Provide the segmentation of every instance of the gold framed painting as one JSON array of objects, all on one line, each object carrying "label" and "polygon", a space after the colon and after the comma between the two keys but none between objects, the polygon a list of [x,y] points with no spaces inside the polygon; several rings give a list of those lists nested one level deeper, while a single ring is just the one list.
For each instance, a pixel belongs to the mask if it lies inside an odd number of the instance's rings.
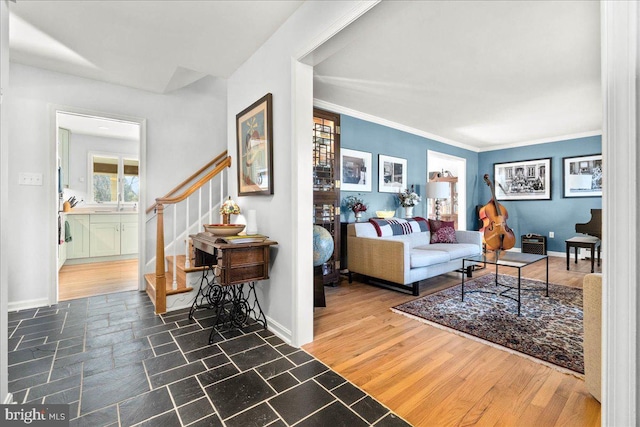
[{"label": "gold framed painting", "polygon": [[238,164],[238,196],[261,195],[273,195],[273,148],[272,115],[272,94],[268,93],[236,116]]}]

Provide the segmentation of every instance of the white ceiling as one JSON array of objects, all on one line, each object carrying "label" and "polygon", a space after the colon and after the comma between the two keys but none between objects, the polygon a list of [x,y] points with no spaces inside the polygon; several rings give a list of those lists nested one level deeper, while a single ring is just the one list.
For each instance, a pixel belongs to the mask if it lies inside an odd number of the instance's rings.
[{"label": "white ceiling", "polygon": [[[598,133],[601,128],[599,1],[383,1],[307,58],[314,66],[314,96],[319,104],[366,117],[377,117],[422,134],[474,150],[482,150]],[[207,75],[227,78],[303,3],[299,1],[19,1],[11,6],[11,61],[161,93],[183,87]]]},{"label": "white ceiling", "polygon": [[133,141],[139,141],[140,137],[140,127],[137,123],[133,123],[124,121],[71,113],[59,112],[56,114],[57,126],[69,130],[73,133],[112,138]]},{"label": "white ceiling", "polygon": [[300,5],[303,1],[162,1],[19,1],[10,4],[10,51],[12,61],[61,72],[161,93],[169,92],[193,82],[207,75],[227,78],[265,42]]}]

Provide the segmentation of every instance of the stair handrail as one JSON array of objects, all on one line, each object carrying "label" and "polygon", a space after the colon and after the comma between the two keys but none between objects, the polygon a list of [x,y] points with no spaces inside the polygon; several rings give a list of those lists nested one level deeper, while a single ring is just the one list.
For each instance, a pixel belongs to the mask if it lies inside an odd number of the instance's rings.
[{"label": "stair handrail", "polygon": [[184,200],[193,193],[200,188],[206,183],[221,172],[226,168],[231,166],[231,157],[227,156],[224,160],[220,162],[217,166],[208,173],[201,178],[195,183],[180,195],[172,198],[168,197],[156,198],[156,206],[163,204],[173,204],[178,203]]},{"label": "stair handrail", "polygon": [[[189,177],[179,184],[165,195],[161,198],[165,199],[170,197],[176,193],[190,182],[192,181],[204,171],[211,167],[212,165],[217,164],[222,161],[228,157],[228,151],[226,150],[220,154],[210,161]],[[155,203],[145,210],[147,214],[154,210],[157,205],[157,201]]]},{"label": "stair handrail", "polygon": [[[186,199],[197,190],[225,169],[231,166],[231,157],[227,155],[224,159],[219,160],[215,168],[210,171],[177,197],[164,197],[156,198],[156,202],[154,206],[157,216],[156,251],[156,263],[155,274],[156,278],[155,289],[155,301],[156,313],[160,314],[166,312],[166,285],[165,264],[164,213],[164,208],[165,204],[176,204]],[[197,172],[195,176],[200,175]],[[226,151],[222,154],[226,155]],[[214,163],[213,160],[210,165]]]}]

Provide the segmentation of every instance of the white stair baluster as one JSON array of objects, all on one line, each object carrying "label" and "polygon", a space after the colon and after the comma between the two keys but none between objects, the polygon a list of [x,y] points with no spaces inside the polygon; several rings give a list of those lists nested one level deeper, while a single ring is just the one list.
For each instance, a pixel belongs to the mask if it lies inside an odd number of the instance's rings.
[{"label": "white stair baluster", "polygon": [[202,189],[201,186],[198,190],[198,233],[202,228]]},{"label": "white stair baluster", "polygon": [[[224,201],[224,181],[223,177],[224,173],[221,173],[220,175],[221,179],[220,184],[220,203],[219,205],[221,208]],[[222,223],[222,214],[220,214],[220,223]]]},{"label": "white stair baluster", "polygon": [[186,211],[185,242],[185,268],[190,268],[190,257],[189,232],[189,228],[190,230],[189,223],[190,214],[189,207],[189,200],[187,197],[186,204]]},{"label": "white stair baluster", "polygon": [[172,287],[175,291],[177,288],[177,230],[177,204],[173,204],[173,276]]},{"label": "white stair baluster", "polygon": [[208,219],[210,225],[212,222],[212,192],[213,182],[213,178],[212,178],[209,183],[209,200]]}]

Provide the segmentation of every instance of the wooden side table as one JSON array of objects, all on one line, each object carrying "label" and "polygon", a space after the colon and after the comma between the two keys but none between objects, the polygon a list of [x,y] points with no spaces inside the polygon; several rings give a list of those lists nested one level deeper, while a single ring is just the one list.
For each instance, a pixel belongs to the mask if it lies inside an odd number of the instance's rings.
[{"label": "wooden side table", "polygon": [[594,254],[597,249],[597,258],[598,266],[601,266],[601,240],[596,237],[590,236],[578,236],[566,240],[566,252],[567,270],[570,270],[570,252],[571,248],[575,248],[575,262],[577,265],[578,257],[578,248],[588,248],[591,252],[591,273],[594,273],[594,264],[595,258]]},{"label": "wooden side table", "polygon": [[269,279],[268,273],[270,257],[269,249],[273,245],[277,245],[276,241],[266,240],[261,242],[243,243],[228,243],[207,233],[201,233],[190,236],[196,253],[195,266],[204,266],[209,267],[203,273],[198,293],[192,305],[189,315],[191,320],[196,310],[202,308],[214,309],[216,313],[214,322],[210,336],[209,343],[213,342],[215,331],[218,326],[243,327],[251,317],[266,329],[267,325],[266,317],[260,306],[255,289],[255,281]]}]

